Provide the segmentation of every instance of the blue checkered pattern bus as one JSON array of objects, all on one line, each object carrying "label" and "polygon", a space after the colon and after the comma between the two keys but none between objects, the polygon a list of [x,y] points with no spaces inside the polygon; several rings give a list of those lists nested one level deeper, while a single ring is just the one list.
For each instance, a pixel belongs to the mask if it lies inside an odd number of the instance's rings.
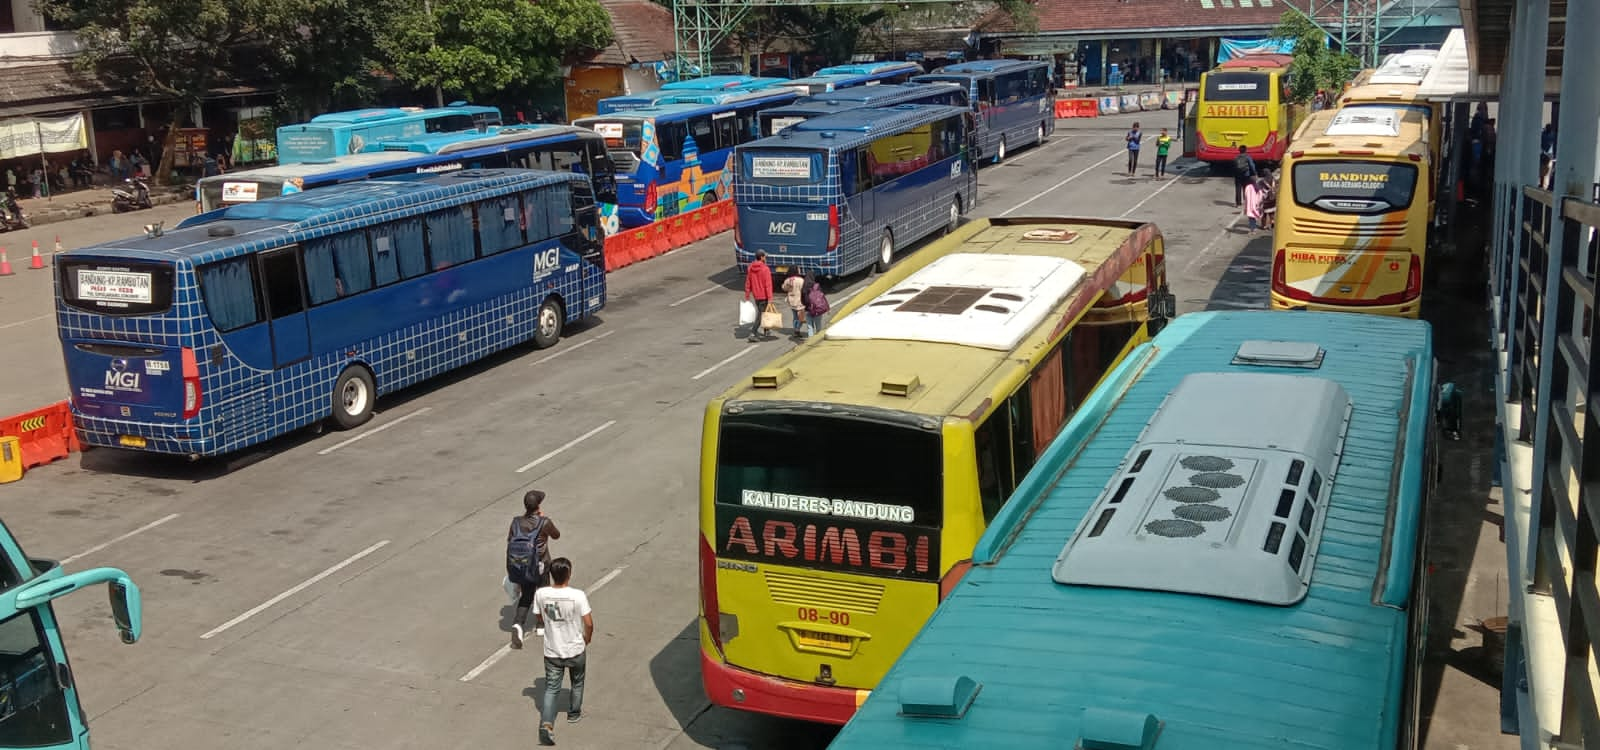
[{"label": "blue checkered pattern bus", "polygon": [[1436,366],[1431,328],[1425,322],[1352,313],[1189,312],[1125,356],[1075,411],[1062,396],[1060,379],[1035,378],[1007,406],[1034,445],[1048,445],[1016,486],[1008,483],[1015,445],[978,437],[980,477],[1002,497],[969,559],[953,563],[938,608],[830,745],[831,750],[1138,748],[1167,750],[1410,749],[1418,748],[1429,612],[1428,511],[1439,473]]},{"label": "blue checkered pattern bus", "polygon": [[792,103],[798,96],[791,90],[776,88],[738,95],[720,103],[665,104],[608,115],[581,118],[573,124],[593,129],[603,137],[616,171],[619,226],[633,229],[731,196],[731,174],[728,169],[736,146],[759,139],[758,113],[766,109]]},{"label": "blue checkered pattern bus", "polygon": [[900,104],[932,104],[967,107],[969,102],[965,89],[950,83],[906,83],[875,86],[861,86],[803,97],[792,104],[763,111],[758,114],[762,136],[775,135],[784,128],[813,117],[821,116],[859,107],[885,107]]},{"label": "blue checkered pattern bus", "polygon": [[979,157],[997,163],[1018,147],[1043,144],[1055,129],[1054,100],[1049,65],[1045,62],[1010,60],[985,60],[953,64],[911,79],[918,82],[947,82],[959,84],[967,89],[977,120]]},{"label": "blue checkered pattern bus", "polygon": [[370,146],[387,140],[417,137],[425,134],[480,130],[503,123],[498,108],[454,102],[447,106],[431,108],[409,107],[367,109],[328,113],[314,117],[309,122],[279,127],[277,131],[277,153],[279,164],[325,160],[340,156],[358,153]]},{"label": "blue checkered pattern bus", "polygon": [[578,172],[590,176],[604,227],[609,235],[616,232],[616,189],[614,171],[602,139],[591,130],[567,125],[535,124],[489,128],[485,131],[426,135],[414,139],[394,140],[368,146],[368,151],[323,161],[272,166],[203,178],[197,184],[197,212],[338,184],[405,174],[470,169],[515,168]]},{"label": "blue checkered pattern bus", "polygon": [[201,457],[233,452],[296,429],[330,422],[346,430],[367,422],[379,397],[529,340],[537,347],[554,346],[565,328],[602,310],[607,298],[602,245],[589,180],[573,173],[525,170],[466,170],[384,178],[228,207],[190,218],[168,232],[154,226],[146,235],[58,255],[56,299],[58,330],[66,362],[74,427],[83,444]]},{"label": "blue checkered pattern bus", "polygon": [[767,263],[780,273],[795,270],[835,278],[872,266],[880,273],[888,270],[897,251],[935,233],[955,230],[962,215],[977,204],[977,183],[971,160],[971,111],[961,107],[905,104],[886,108],[860,108],[811,119],[738,149],[733,191],[736,208],[735,259],[742,271],[760,251],[767,254]]}]

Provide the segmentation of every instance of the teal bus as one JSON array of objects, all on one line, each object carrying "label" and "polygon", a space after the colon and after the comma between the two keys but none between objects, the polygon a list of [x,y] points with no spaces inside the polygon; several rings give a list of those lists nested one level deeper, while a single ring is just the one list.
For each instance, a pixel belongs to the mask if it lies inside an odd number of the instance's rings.
[{"label": "teal bus", "polygon": [[501,112],[495,107],[453,102],[448,106],[431,108],[409,107],[364,109],[318,115],[307,122],[279,127],[277,131],[277,151],[279,164],[324,160],[361,152],[371,145],[394,139],[412,138],[426,134],[482,130],[502,124]]},{"label": "teal bus", "polygon": [[79,701],[77,678],[69,662],[53,601],[93,585],[108,584],[111,614],[122,643],[133,644],[139,639],[143,626],[140,590],[126,573],[115,568],[101,567],[68,574],[56,560],[28,557],[8,527],[0,521],[0,750],[40,749],[89,750],[87,715]]}]

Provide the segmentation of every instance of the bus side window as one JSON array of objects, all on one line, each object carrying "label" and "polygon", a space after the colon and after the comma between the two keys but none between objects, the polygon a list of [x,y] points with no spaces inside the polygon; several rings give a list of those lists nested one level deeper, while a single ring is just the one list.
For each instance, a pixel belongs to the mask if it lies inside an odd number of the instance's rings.
[{"label": "bus side window", "polygon": [[878,182],[873,177],[868,148],[860,148],[850,153],[856,165],[856,187],[853,194],[857,194],[870,191]]},{"label": "bus side window", "polygon": [[473,218],[470,206],[461,206],[425,215],[427,243],[433,270],[438,270],[469,261],[475,257],[476,238],[473,229]]},{"label": "bus side window", "polygon": [[[732,148],[740,144],[739,125],[737,119],[737,114],[730,114],[712,122],[715,133],[714,149],[723,149]],[[701,150],[706,150],[707,146],[701,146]]]},{"label": "bus side window", "polygon": [[200,268],[198,272],[201,291],[212,323],[220,332],[229,332],[260,322],[261,312],[257,301],[256,284],[250,257],[243,257],[212,264]]},{"label": "bus side window", "polygon": [[[428,266],[423,231],[422,219],[415,217],[388,222],[374,232],[374,247],[379,268],[384,266],[383,254],[391,250],[385,245],[391,245],[401,279],[409,279],[427,272]],[[384,275],[380,269],[379,278],[383,279]]]},{"label": "bus side window", "polygon": [[260,263],[262,284],[264,288],[268,311],[271,318],[275,319],[305,311],[305,305],[298,246],[266,252],[257,256]]},{"label": "bus side window", "polygon": [[702,154],[718,148],[714,135],[714,128],[709,115],[695,117],[686,122],[688,138],[693,139],[697,152]]},{"label": "bus side window", "polygon": [[656,134],[662,162],[680,161],[683,157],[684,142],[687,134],[687,126],[681,122],[662,123],[658,121],[656,125]]},{"label": "bus side window", "polygon": [[985,107],[993,106],[996,102],[996,82],[994,78],[989,78],[978,81],[978,95],[980,106]]},{"label": "bus side window", "polygon": [[1061,349],[1057,348],[1050,353],[1036,371],[1031,375],[1027,389],[1032,408],[1032,440],[1036,450],[1042,451],[1056,436],[1071,412],[1064,383],[1064,372]]},{"label": "bus side window", "polygon": [[548,219],[548,228],[551,236],[558,237],[574,232],[575,224],[573,213],[573,199],[571,187],[566,183],[543,187],[538,190],[539,200],[546,210]]},{"label": "bus side window", "polygon": [[984,519],[986,524],[993,519],[1013,489],[1010,485],[1010,473],[1011,465],[1009,433],[1009,415],[1004,407],[992,413],[975,431],[974,436],[979,494]]},{"label": "bus side window", "polygon": [[1022,387],[1006,401],[1006,407],[1010,415],[1012,449],[1012,490],[1021,482],[1032,466],[1039,447],[1035,446],[1033,432],[1033,415],[1031,408],[1030,388],[1026,382]]},{"label": "bus side window", "polygon": [[365,231],[352,231],[341,234],[310,241],[305,244],[305,266],[309,304],[316,305],[368,290],[373,287],[373,275]]},{"label": "bus side window", "polygon": [[544,198],[542,192],[524,192],[522,207],[524,215],[525,233],[529,244],[535,244],[549,240],[552,235],[550,229],[546,210],[542,202]]},{"label": "bus side window", "polygon": [[487,256],[520,246],[524,242],[521,216],[522,212],[518,195],[512,194],[484,200],[476,205],[479,241],[483,256]]}]

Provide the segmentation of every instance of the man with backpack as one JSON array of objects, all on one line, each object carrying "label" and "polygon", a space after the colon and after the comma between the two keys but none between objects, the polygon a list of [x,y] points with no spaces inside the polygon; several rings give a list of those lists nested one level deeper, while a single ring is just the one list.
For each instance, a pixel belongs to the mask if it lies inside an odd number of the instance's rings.
[{"label": "man with backpack", "polygon": [[[507,579],[520,588],[513,623],[512,648],[519,649],[523,647],[524,627],[538,588],[550,585],[549,568],[550,556],[549,541],[561,537],[560,531],[553,522],[544,515],[541,508],[546,493],[536,489],[527,491],[524,497],[525,514],[514,517],[508,533],[506,560]],[[536,635],[543,636],[541,627],[536,630]]]},{"label": "man with backpack", "polygon": [[1246,146],[1240,145],[1234,161],[1235,171],[1235,204],[1236,208],[1242,207],[1246,185],[1250,185],[1257,173],[1256,166],[1253,160],[1247,152]]}]

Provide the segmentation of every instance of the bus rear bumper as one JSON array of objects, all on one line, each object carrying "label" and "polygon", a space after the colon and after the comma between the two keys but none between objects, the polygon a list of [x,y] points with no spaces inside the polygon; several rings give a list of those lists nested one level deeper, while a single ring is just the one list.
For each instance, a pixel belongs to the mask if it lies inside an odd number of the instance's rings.
[{"label": "bus rear bumper", "polygon": [[208,456],[217,454],[215,440],[199,437],[205,431],[197,424],[183,424],[151,423],[86,416],[74,409],[72,413],[73,427],[79,442],[87,447],[118,448],[186,456]]},{"label": "bus rear bumper", "polygon": [[702,649],[701,654],[701,668],[705,692],[713,704],[733,709],[827,724],[844,725],[853,715],[871,691],[844,688],[832,688],[768,677],[727,665]]},{"label": "bus rear bumper", "polygon": [[[797,269],[802,272],[810,272],[820,277],[833,278],[843,273],[837,252],[824,256],[769,253],[765,262],[774,273],[785,273]],[[755,259],[754,251],[746,251],[742,246],[735,246],[735,262],[741,274],[745,273],[750,265]],[[775,287],[781,285],[782,279],[775,279]]]},{"label": "bus rear bumper", "polygon": [[1358,313],[1415,319],[1420,317],[1420,298],[1392,305],[1362,305],[1356,304],[1342,305],[1312,302],[1298,300],[1273,292],[1270,299],[1270,307],[1274,310]]}]

